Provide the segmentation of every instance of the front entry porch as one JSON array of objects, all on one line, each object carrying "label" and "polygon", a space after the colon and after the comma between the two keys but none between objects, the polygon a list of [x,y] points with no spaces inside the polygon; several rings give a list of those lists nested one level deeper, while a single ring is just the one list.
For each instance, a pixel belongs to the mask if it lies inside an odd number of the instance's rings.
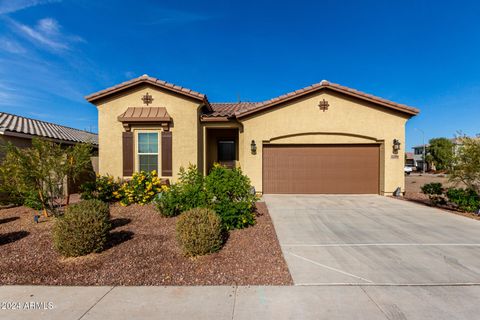
[{"label": "front entry porch", "polygon": [[205,162],[206,175],[210,171],[214,164],[214,163],[218,163],[232,169],[237,166],[239,161],[239,128],[206,128],[205,137],[206,157]]}]

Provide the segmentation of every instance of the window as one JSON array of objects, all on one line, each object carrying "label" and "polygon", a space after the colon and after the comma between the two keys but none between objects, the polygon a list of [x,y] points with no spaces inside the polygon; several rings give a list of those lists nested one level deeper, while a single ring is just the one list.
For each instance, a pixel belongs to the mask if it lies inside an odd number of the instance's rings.
[{"label": "window", "polygon": [[149,172],[154,170],[158,171],[158,133],[138,133],[138,167],[139,171],[144,171]]}]

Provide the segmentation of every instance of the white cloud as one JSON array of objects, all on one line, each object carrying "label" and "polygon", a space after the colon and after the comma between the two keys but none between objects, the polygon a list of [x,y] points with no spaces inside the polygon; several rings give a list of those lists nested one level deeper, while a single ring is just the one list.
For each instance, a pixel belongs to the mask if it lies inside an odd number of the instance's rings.
[{"label": "white cloud", "polygon": [[57,52],[69,50],[72,44],[78,42],[85,42],[81,37],[74,35],[64,34],[61,29],[61,26],[58,21],[52,18],[44,18],[38,21],[35,26],[29,26],[18,22],[10,18],[5,18],[9,22],[13,29],[31,42],[44,48],[51,51]]},{"label": "white cloud", "polygon": [[51,3],[61,2],[61,0],[0,0],[0,15],[11,13],[22,10],[27,8],[32,7],[39,5]]},{"label": "white cloud", "polygon": [[32,41],[47,47],[54,50],[65,50],[70,47],[65,43],[59,42],[52,38],[50,38],[48,34],[37,29],[32,28],[26,25],[21,24],[15,22],[15,25],[19,31],[20,31],[25,35]]},{"label": "white cloud", "polygon": [[14,40],[5,37],[1,37],[0,40],[0,51],[3,51],[15,54],[19,54],[26,53],[27,51],[21,44]]},{"label": "white cloud", "polygon": [[60,26],[58,22],[54,19],[50,18],[45,18],[38,21],[38,27],[37,25],[38,30],[45,32],[43,33],[52,34],[58,34],[59,32]]}]

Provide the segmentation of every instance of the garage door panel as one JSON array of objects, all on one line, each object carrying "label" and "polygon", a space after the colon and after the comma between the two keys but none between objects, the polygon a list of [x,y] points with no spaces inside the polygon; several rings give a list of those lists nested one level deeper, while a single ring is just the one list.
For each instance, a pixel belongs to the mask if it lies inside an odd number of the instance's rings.
[{"label": "garage door panel", "polygon": [[356,193],[379,194],[379,145],[263,145],[263,193],[324,193],[339,194]]}]

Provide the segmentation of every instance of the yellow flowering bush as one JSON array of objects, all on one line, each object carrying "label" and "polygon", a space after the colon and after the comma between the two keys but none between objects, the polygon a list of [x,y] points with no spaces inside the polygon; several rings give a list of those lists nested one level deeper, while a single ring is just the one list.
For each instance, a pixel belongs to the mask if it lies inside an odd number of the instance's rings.
[{"label": "yellow flowering bush", "polygon": [[143,171],[134,173],[131,180],[124,182],[116,193],[114,193],[115,197],[120,200],[120,205],[126,206],[135,203],[143,205],[151,202],[159,192],[166,191],[168,190],[168,186],[162,184],[161,180],[158,176],[157,172],[154,170],[150,172]]}]

